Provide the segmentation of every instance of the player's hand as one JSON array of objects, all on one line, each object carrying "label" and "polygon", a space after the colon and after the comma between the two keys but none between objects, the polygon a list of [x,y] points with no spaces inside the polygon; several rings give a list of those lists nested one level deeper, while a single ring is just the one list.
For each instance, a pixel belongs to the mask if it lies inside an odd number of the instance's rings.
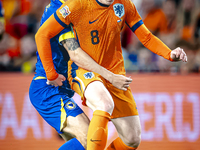
[{"label": "player's hand", "polygon": [[112,77],[111,81],[110,81],[112,85],[119,89],[124,90],[122,91],[126,91],[129,86],[129,85],[132,81],[132,79],[128,77],[121,75],[114,74]]},{"label": "player's hand", "polygon": [[187,62],[187,56],[183,49],[182,49],[178,47],[178,48],[175,49],[171,51],[171,57],[174,61],[178,61],[182,60],[183,62]]},{"label": "player's hand", "polygon": [[66,80],[66,79],[63,75],[59,74],[57,78],[55,80],[51,81],[47,80],[47,82],[45,82],[49,85],[52,85],[56,87],[58,86],[62,86],[64,84],[62,82]]}]

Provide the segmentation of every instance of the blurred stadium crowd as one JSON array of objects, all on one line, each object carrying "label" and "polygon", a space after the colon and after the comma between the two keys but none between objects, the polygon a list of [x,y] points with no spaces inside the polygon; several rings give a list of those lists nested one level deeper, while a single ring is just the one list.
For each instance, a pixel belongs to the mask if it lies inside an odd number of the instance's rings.
[{"label": "blurred stadium crowd", "polygon": [[[143,19],[144,23],[152,33],[158,37],[167,45],[172,49],[179,47],[184,49],[188,56],[188,63],[172,63],[154,54],[143,46],[127,26],[124,27],[122,34],[122,41],[123,53],[125,61],[125,67],[127,71],[138,72],[165,72],[186,74],[194,72],[196,73],[200,73],[200,0],[132,0]],[[38,29],[40,24],[40,20],[46,5],[49,5],[50,0],[0,0],[2,7],[0,15],[0,71],[21,71],[25,73],[35,72],[34,71],[35,64],[37,60],[35,52],[36,52],[36,47],[34,39],[34,36]]]}]

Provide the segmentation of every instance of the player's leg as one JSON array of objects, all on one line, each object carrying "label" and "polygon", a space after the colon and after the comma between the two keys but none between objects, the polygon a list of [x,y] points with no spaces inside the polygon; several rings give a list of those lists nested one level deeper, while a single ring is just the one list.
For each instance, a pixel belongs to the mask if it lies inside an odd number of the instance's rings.
[{"label": "player's leg", "polygon": [[[73,137],[74,139],[70,140],[67,147],[72,147],[75,149],[80,150],[84,150],[85,143],[86,139],[87,139],[85,134],[87,133],[87,127],[89,123],[89,121],[85,115],[84,116],[83,112],[78,106],[71,98],[67,97],[67,93],[63,93],[63,89],[61,91],[59,87],[55,87],[46,84],[46,78],[38,79],[37,78],[32,81],[29,91],[29,96],[31,101],[33,105],[46,122],[53,127],[54,127],[59,134],[66,134],[65,139],[68,140]],[[78,128],[76,125],[82,121],[84,131],[80,131],[82,130],[82,125],[79,129],[76,134],[76,135],[72,133],[72,129],[70,131],[70,128],[72,128],[73,120],[76,128]],[[67,131],[67,127],[65,130],[66,125],[70,125],[69,131]],[[82,132],[84,137],[82,138],[78,135],[77,134],[81,134]],[[62,146],[66,147],[66,143]],[[78,140],[76,139],[74,137],[78,137]],[[85,137],[85,141],[83,140]],[[68,122],[67,120],[68,117]]]},{"label": "player's leg", "polygon": [[[63,150],[66,149],[71,150],[69,149],[76,150],[82,150],[86,149],[87,135],[88,128],[89,124],[89,120],[88,118],[81,109],[74,101],[72,98],[69,98],[65,95],[60,94],[61,99],[63,99],[63,104],[61,103],[62,108],[61,106],[60,121],[60,127],[58,132],[62,134],[60,135],[67,141],[64,145],[63,144],[59,150]],[[70,140],[69,141],[70,138],[74,138]]]},{"label": "player's leg", "polygon": [[89,124],[89,120],[85,113],[81,113],[75,117],[71,116],[68,116],[65,122],[65,125],[62,130],[63,133],[59,135],[63,136],[62,137],[66,142],[65,144],[61,146],[59,150],[67,150],[65,149],[72,150],[82,150],[86,149],[87,141],[87,133]]},{"label": "player's leg", "polygon": [[127,116],[129,117],[125,117],[112,119],[112,121],[116,128],[119,136],[116,140],[113,141],[107,149],[108,150],[122,150],[120,149],[127,150],[132,150],[137,149],[138,145],[139,146],[141,139],[141,128],[140,123],[139,116]]},{"label": "player's leg", "polygon": [[94,111],[93,116],[90,123],[88,131],[87,142],[87,149],[90,150],[104,150],[107,142],[108,128],[108,123],[110,119],[110,114],[111,116],[114,106],[114,104],[112,98],[110,94],[107,90],[102,82],[98,81],[94,81],[88,85],[85,91],[86,104]]},{"label": "player's leg", "polygon": [[131,91],[128,87],[127,91],[123,91],[116,88],[109,84],[106,84],[107,88],[112,96],[113,99],[115,103],[115,107],[113,111],[112,117],[112,121],[116,128],[119,136],[108,148],[108,150],[119,150],[123,149],[124,150],[128,150],[137,149],[141,139],[141,130],[140,121],[139,119],[137,107]]},{"label": "player's leg", "polygon": [[107,125],[113,110],[114,106],[113,100],[110,94],[104,85],[103,82],[102,78],[98,74],[91,72],[89,72],[75,65],[75,63],[70,64],[72,65],[68,65],[68,68],[72,67],[68,73],[68,79],[73,90],[80,95],[83,101],[83,104],[85,104],[93,110],[93,116],[90,123],[88,131],[87,142],[87,149],[90,150],[102,150],[105,148],[107,140]]}]

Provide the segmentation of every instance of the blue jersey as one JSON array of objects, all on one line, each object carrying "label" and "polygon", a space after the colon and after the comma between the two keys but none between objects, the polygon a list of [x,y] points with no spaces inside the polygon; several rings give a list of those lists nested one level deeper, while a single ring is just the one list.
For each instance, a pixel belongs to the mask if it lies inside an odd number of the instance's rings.
[{"label": "blue jersey", "polygon": [[[56,87],[51,85],[47,85],[46,82],[47,80],[45,72],[39,56],[37,52],[37,54],[36,73],[31,83],[29,90],[29,94],[30,100],[33,105],[35,108],[48,124],[55,128],[58,133],[62,134],[63,132],[64,125],[67,117],[70,116],[75,117],[80,114],[83,113],[82,109],[79,107],[71,97],[75,94],[73,90],[71,90],[68,80],[63,82],[63,86],[59,87]],[[64,47],[59,44],[59,36],[64,34],[72,30],[69,28],[67,28],[62,31],[58,35],[51,39],[50,44],[51,42],[52,55],[54,66],[57,72],[58,73],[63,75],[67,78],[68,66],[67,62],[68,64],[69,57],[67,52],[64,48]],[[41,22],[41,26],[62,4],[61,0],[52,0],[51,2],[46,8],[42,17]]]},{"label": "blue jersey", "polygon": [[3,16],[2,4],[0,0],[0,2],[0,17],[4,17]]},{"label": "blue jersey", "polygon": [[1,0],[0,1],[0,17],[3,17],[4,11],[3,13],[4,10],[3,9]]},{"label": "blue jersey", "polygon": [[[70,27],[68,28],[66,28],[63,30],[57,35],[50,40],[52,53],[52,57],[54,65],[55,68],[58,74],[62,74],[63,75],[67,78],[68,66],[69,56],[66,50],[63,46],[59,44],[59,39],[60,35],[61,35],[72,30],[71,29]],[[63,3],[59,0],[51,0],[51,2],[45,9],[41,20],[40,27]],[[46,74],[39,56],[38,52],[36,52],[37,56],[36,71],[35,78],[39,76],[46,77]],[[68,82],[67,79],[64,83],[63,84],[62,88],[67,92],[69,97],[72,97],[74,93],[74,91],[72,91]]]}]

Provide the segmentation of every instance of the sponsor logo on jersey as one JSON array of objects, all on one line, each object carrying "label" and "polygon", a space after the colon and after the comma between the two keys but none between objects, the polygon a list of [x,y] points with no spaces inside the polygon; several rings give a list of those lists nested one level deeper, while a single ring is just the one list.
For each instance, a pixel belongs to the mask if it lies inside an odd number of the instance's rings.
[{"label": "sponsor logo on jersey", "polygon": [[63,18],[67,18],[65,17],[67,16],[71,13],[67,5],[66,5],[58,11],[62,14]]},{"label": "sponsor logo on jersey", "polygon": [[66,103],[65,106],[67,109],[72,110],[76,108],[76,104],[73,102],[70,101]]},{"label": "sponsor logo on jersey", "polygon": [[113,5],[113,9],[115,13],[116,16],[120,18],[125,14],[124,8],[123,4],[122,4],[116,3],[118,4]]},{"label": "sponsor logo on jersey", "polygon": [[88,72],[84,74],[85,79],[90,79],[94,77],[94,74],[92,72]]}]

